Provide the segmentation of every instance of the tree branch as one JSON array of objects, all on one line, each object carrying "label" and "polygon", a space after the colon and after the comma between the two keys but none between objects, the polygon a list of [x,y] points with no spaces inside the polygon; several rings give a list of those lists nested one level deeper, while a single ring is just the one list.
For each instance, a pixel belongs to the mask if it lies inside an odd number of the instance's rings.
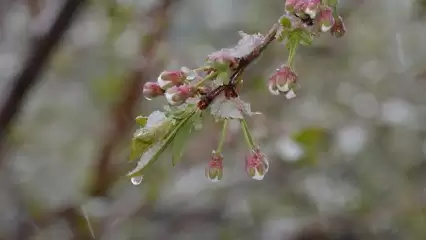
[{"label": "tree branch", "polygon": [[60,41],[62,37],[71,24],[77,13],[88,0],[67,0],[64,4],[49,32],[38,41],[33,48],[29,56],[23,65],[23,69],[13,78],[11,89],[1,95],[6,97],[0,109],[0,152],[2,149],[6,132],[14,118],[20,110],[25,99],[29,91],[40,78],[40,76],[44,67],[48,61],[50,56]]}]

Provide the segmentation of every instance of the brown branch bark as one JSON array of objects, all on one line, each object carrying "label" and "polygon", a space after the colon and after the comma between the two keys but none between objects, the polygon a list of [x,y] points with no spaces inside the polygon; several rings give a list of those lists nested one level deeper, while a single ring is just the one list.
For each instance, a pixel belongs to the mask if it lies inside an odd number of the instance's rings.
[{"label": "brown branch bark", "polygon": [[[12,122],[21,108],[29,91],[38,81],[44,67],[48,61],[50,56],[57,46],[64,34],[71,24],[78,12],[87,1],[88,0],[67,0],[64,4],[49,32],[44,36],[35,44],[23,66],[23,69],[16,75],[12,81],[12,85],[10,90],[6,91],[1,95],[6,97],[0,109],[0,151],[2,151],[6,132]],[[2,157],[0,153],[0,163],[2,159]]]}]

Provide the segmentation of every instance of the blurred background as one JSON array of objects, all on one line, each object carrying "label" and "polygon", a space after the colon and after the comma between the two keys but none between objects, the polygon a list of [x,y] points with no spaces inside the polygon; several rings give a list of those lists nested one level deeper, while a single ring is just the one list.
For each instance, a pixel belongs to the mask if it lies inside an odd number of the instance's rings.
[{"label": "blurred background", "polygon": [[[426,0],[341,0],[340,11],[346,23],[347,33],[342,39],[336,39],[325,33],[312,46],[299,48],[296,60],[300,86],[297,97],[289,101],[283,96],[271,96],[266,87],[267,77],[288,58],[285,45],[273,44],[245,74],[245,85],[241,98],[251,103],[253,111],[260,111],[264,114],[249,119],[249,124],[270,161],[271,169],[263,181],[252,181],[244,172],[244,157],[248,152],[237,124],[230,123],[230,134],[224,147],[225,166],[224,177],[220,183],[211,183],[204,175],[204,170],[217,143],[220,126],[210,118],[205,119],[202,130],[192,137],[182,161],[174,167],[166,151],[140,185],[134,186],[125,175],[135,164],[128,162],[129,145],[135,126],[134,117],[140,114],[147,115],[165,104],[163,99],[147,101],[140,96],[143,82],[155,80],[162,69],[178,69],[182,66],[194,68],[203,63],[207,54],[224,47],[232,47],[239,39],[238,30],[250,33],[265,33],[283,12],[284,0],[99,0],[83,1],[49,0],[1,0],[0,5],[0,102],[15,109],[16,115],[1,115],[0,192],[0,239],[248,239],[280,240],[285,239],[323,240],[384,239],[426,239]],[[5,102],[12,92],[12,87],[20,80],[29,82],[24,101]],[[64,31],[62,42],[43,41],[53,25],[58,36]],[[65,22],[54,24],[61,9],[71,17],[69,28]],[[34,62],[40,64],[40,72],[34,71]]]}]

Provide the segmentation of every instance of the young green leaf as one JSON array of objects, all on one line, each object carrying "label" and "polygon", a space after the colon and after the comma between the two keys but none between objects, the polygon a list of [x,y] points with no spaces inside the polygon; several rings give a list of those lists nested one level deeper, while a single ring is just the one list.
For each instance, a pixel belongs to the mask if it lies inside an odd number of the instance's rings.
[{"label": "young green leaf", "polygon": [[136,167],[132,171],[127,174],[128,177],[131,177],[143,175],[143,171],[150,165],[152,165],[171,143],[173,141],[174,137],[179,129],[181,129],[184,124],[196,114],[195,110],[188,113],[187,117],[174,125],[164,139],[160,140],[149,147],[142,155]]},{"label": "young green leaf", "polygon": [[151,142],[151,144],[144,142],[137,140],[139,139],[133,138],[132,141],[131,146],[130,161],[131,161],[141,156],[152,144]]},{"label": "young green leaf", "polygon": [[172,162],[173,166],[178,162],[179,162],[182,157],[185,150],[186,144],[193,130],[194,126],[194,124],[200,116],[200,112],[191,117],[183,124],[181,128],[177,130],[176,134],[173,139],[172,144]]},{"label": "young green leaf", "polygon": [[136,116],[136,120],[135,118],[136,123],[142,127],[143,127],[147,124],[148,118],[149,117],[138,116],[137,118]]},{"label": "young green leaf", "polygon": [[309,32],[305,30],[301,29],[297,29],[293,31],[294,37],[299,39],[299,43],[303,44],[304,45],[308,45],[312,44],[313,40],[314,40],[314,36]]},{"label": "young green leaf", "polygon": [[288,29],[292,27],[292,23],[289,17],[285,15],[283,16],[279,19],[279,21],[280,25],[284,28],[287,28]]}]

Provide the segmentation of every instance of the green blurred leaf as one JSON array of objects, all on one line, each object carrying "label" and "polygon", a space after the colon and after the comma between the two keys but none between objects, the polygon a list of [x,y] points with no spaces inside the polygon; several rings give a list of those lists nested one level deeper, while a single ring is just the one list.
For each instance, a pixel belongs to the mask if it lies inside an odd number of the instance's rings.
[{"label": "green blurred leaf", "polygon": [[304,150],[304,156],[299,162],[299,164],[304,165],[313,165],[317,163],[318,156],[322,149],[328,145],[328,135],[326,129],[320,128],[310,127],[312,128],[307,128],[295,134],[292,138],[298,143],[299,143]]}]

